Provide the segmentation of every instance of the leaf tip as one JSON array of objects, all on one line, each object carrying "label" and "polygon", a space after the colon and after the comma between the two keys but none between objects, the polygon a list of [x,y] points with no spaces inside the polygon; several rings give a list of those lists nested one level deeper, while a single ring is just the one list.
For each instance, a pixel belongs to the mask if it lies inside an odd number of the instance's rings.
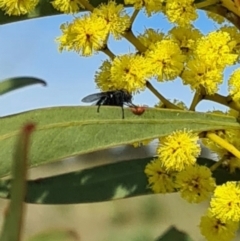
[{"label": "leaf tip", "polygon": [[34,132],[34,130],[36,126],[36,124],[32,122],[28,122],[30,123],[26,123],[23,128],[23,132],[27,134],[30,134],[33,130]]}]

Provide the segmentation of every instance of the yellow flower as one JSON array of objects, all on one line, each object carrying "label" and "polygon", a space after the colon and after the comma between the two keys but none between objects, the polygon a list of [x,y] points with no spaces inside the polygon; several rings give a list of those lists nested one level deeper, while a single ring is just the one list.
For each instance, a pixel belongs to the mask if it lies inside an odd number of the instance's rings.
[{"label": "yellow flower", "polygon": [[164,38],[164,33],[159,32],[153,29],[146,29],[144,33],[139,35],[138,36],[139,39],[143,44],[145,46],[149,49],[154,49],[155,44],[160,41]]},{"label": "yellow flower", "polygon": [[191,24],[191,20],[192,21],[196,20],[198,16],[194,4],[194,0],[180,0],[182,1],[176,0],[168,0],[166,6],[166,15],[168,18],[170,22],[175,23],[181,26],[187,26]]},{"label": "yellow flower", "polygon": [[51,3],[55,9],[59,11],[67,14],[71,14],[76,13],[82,8],[84,9],[84,7],[79,0],[55,0],[51,2]]},{"label": "yellow flower", "polygon": [[34,10],[39,1],[40,0],[0,0],[0,9],[4,11],[6,13],[4,14],[13,15],[18,15],[16,16],[23,15],[29,13]]},{"label": "yellow flower", "polygon": [[239,224],[236,222],[231,221],[223,222],[218,219],[214,217],[209,214],[202,216],[201,221],[199,227],[200,225],[201,234],[209,241],[232,241],[235,236],[238,229]]},{"label": "yellow flower", "polygon": [[231,221],[238,222],[240,221],[240,191],[239,184],[236,182],[227,182],[227,183],[217,187],[214,192],[214,195],[211,200],[210,204],[211,208],[210,210],[212,215],[217,218],[224,222],[231,220]]},{"label": "yellow flower", "polygon": [[235,42],[235,47],[234,45],[233,50],[232,52],[238,55],[238,62],[240,58],[239,59],[240,49],[240,31],[234,26],[226,26],[226,25],[222,27],[219,30],[219,31],[226,32],[230,35],[232,40]]},{"label": "yellow flower", "polygon": [[226,66],[234,64],[238,57],[238,55],[233,53],[233,51],[236,45],[236,41],[232,39],[229,33],[221,31],[210,32],[207,36],[202,37],[197,43],[196,46],[194,53],[200,60],[200,61],[205,63],[205,65],[214,67],[220,69],[224,69]]},{"label": "yellow flower", "polygon": [[108,33],[108,29],[106,26],[105,21],[101,18],[91,15],[85,15],[80,18],[75,18],[73,22],[69,24],[67,23],[62,25],[61,28],[63,35],[57,38],[57,40],[60,44],[59,49],[60,51],[65,50],[69,51],[72,50],[84,56],[89,56],[103,47],[105,43],[106,37]]},{"label": "yellow flower", "polygon": [[151,68],[146,62],[144,56],[129,54],[131,55],[124,55],[116,57],[112,62],[104,61],[102,66],[100,67],[100,71],[96,73],[95,77],[95,81],[98,87],[103,91],[115,90],[122,89],[126,90],[130,93],[137,92],[145,88],[146,80],[150,75]]},{"label": "yellow flower", "polygon": [[111,83],[113,83],[114,87],[114,89],[124,89],[131,93],[137,92],[144,89],[146,83],[146,79],[150,77],[150,73],[151,67],[146,61],[144,57],[140,55],[136,55],[130,54],[129,55],[125,55],[119,56],[114,59],[112,63],[111,70]]},{"label": "yellow flower", "polygon": [[228,82],[229,90],[229,92],[233,100],[233,101],[238,102],[240,102],[240,68],[239,68],[235,70],[232,74]]},{"label": "yellow flower", "polygon": [[124,0],[125,4],[135,5],[134,6],[134,8],[139,10],[144,7],[147,15],[150,16],[153,14],[151,13],[157,13],[161,11],[162,9],[162,3],[165,1],[163,0]]},{"label": "yellow flower", "polygon": [[223,79],[223,74],[221,70],[213,67],[210,66],[212,65],[206,65],[206,62],[201,61],[201,59],[197,58],[198,59],[193,59],[188,61],[186,67],[181,75],[182,80],[183,78],[183,83],[186,85],[190,85],[191,89],[197,91],[199,91],[203,86],[205,89],[207,94],[211,95],[216,93],[218,90],[218,86],[222,83]]},{"label": "yellow flower", "polygon": [[175,191],[174,182],[175,173],[168,172],[162,165],[161,161],[158,159],[156,159],[147,164],[144,171],[148,178],[149,187],[151,188],[154,193],[169,193]]},{"label": "yellow flower", "polygon": [[99,67],[100,71],[97,71],[95,75],[95,81],[98,87],[99,88],[103,91],[117,90],[116,89],[115,85],[111,78],[111,68],[112,64],[109,60],[105,60],[101,66]]},{"label": "yellow flower", "polygon": [[146,53],[146,60],[152,67],[152,75],[157,77],[158,81],[168,80],[172,80],[176,78],[181,72],[183,70],[184,62],[186,58],[182,53],[182,52],[178,45],[172,40],[163,40],[161,41],[156,43],[154,47],[151,50]]},{"label": "yellow flower", "polygon": [[158,155],[163,165],[167,170],[172,171],[180,171],[184,170],[187,166],[193,165],[196,163],[196,159],[199,155],[201,150],[200,146],[197,142],[199,138],[198,139],[198,135],[186,130],[179,130],[168,136],[160,139],[160,145],[157,150]]},{"label": "yellow flower", "polygon": [[179,172],[176,176],[176,186],[179,190],[181,194],[181,196],[189,202],[192,203],[198,203],[203,201],[207,199],[215,188],[215,181],[209,168],[208,168],[204,166],[194,165],[195,166],[190,166],[181,172]]},{"label": "yellow flower", "polygon": [[109,1],[108,4],[102,4],[97,8],[94,9],[93,14],[104,19],[106,21],[106,25],[109,29],[110,33],[112,33],[115,39],[120,39],[122,34],[130,27],[130,18],[126,13],[123,5],[121,4],[117,5],[114,1]]},{"label": "yellow flower", "polygon": [[202,36],[201,32],[197,29],[196,29],[191,26],[187,26],[189,27],[175,27],[170,30],[168,34],[169,34],[174,41],[178,44],[181,49],[183,53],[189,55],[193,53],[193,50],[196,44],[196,42],[199,38],[203,37]]}]

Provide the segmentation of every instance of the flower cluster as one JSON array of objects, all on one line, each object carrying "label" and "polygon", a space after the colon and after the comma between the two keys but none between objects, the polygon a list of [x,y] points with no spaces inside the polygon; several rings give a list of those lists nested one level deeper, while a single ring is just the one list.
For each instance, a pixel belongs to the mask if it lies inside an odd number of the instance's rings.
[{"label": "flower cluster", "polygon": [[162,138],[160,138],[160,144],[157,150],[157,153],[162,162],[162,165],[166,167],[167,170],[174,171],[180,171],[184,170],[187,166],[194,165],[196,162],[196,158],[199,156],[200,152],[200,146],[197,142],[198,138],[197,134],[192,133],[191,131],[184,130],[182,131],[177,131],[173,133],[172,134]]},{"label": "flower cluster", "polygon": [[83,15],[82,17],[77,17],[70,23],[63,24],[61,27],[62,32],[62,36],[58,37],[57,40],[60,43],[59,50],[75,51],[80,54],[84,56],[90,56],[94,53],[100,50],[105,48],[109,34],[113,34],[116,39],[119,39],[121,35],[129,28],[130,24],[130,18],[125,12],[123,5],[117,5],[115,2],[111,1],[106,5],[102,4],[96,9],[91,13]]},{"label": "flower cluster", "polygon": [[223,82],[223,72],[224,68],[235,63],[238,57],[238,55],[234,53],[234,48],[236,47],[236,43],[228,32],[223,31],[218,31],[212,32],[205,36],[199,38],[195,46],[193,53],[192,58],[187,62],[186,67],[181,76],[183,80],[184,84],[190,85],[193,90],[200,91],[203,87],[207,94],[211,95],[215,94],[218,90],[219,85]]},{"label": "flower cluster", "polygon": [[208,241],[217,241],[215,240],[222,241],[229,241],[233,239],[234,238],[239,227],[239,223],[232,221],[223,222],[217,218],[213,216],[208,212],[208,213],[201,218],[200,225],[200,229],[201,233],[205,236]]},{"label": "flower cluster", "polygon": [[213,191],[215,187],[215,180],[211,177],[212,174],[208,167],[200,166],[196,165],[196,158],[200,153],[200,147],[198,143],[198,136],[190,131],[183,130],[185,131],[177,131],[170,135],[160,139],[160,144],[157,150],[158,158],[154,160],[146,166],[145,173],[148,177],[149,187],[155,192],[171,192],[174,190],[178,190],[181,194],[181,196],[190,202],[198,203],[207,199]]},{"label": "flower cluster", "polygon": [[[197,6],[207,4],[208,1],[180,0],[124,0],[125,4],[133,6],[134,10],[133,15],[129,16],[123,5],[111,0],[94,8],[88,0],[51,0],[50,5],[60,12],[68,14],[75,14],[83,9],[90,12],[74,16],[73,21],[62,24],[60,28],[62,33],[56,40],[59,45],[59,51],[74,51],[82,56],[90,56],[101,51],[109,56],[109,59],[104,61],[95,75],[96,86],[103,91],[125,90],[132,94],[136,94],[145,89],[153,77],[159,82],[172,81],[180,77],[184,85],[188,85],[197,95],[215,99],[222,97],[217,94],[220,85],[223,81],[224,69],[240,62],[240,31],[236,28],[227,24],[215,31],[204,34],[194,27],[193,23],[197,18]],[[216,240],[229,241],[235,236],[240,218],[240,184],[236,182],[228,182],[220,186],[216,186],[215,180],[212,176],[213,168],[198,165],[197,160],[201,151],[198,134],[185,129],[178,130],[167,136],[159,138],[160,143],[157,149],[157,157],[146,165],[144,172],[148,179],[148,186],[154,193],[168,193],[177,191],[185,199],[191,203],[199,203],[210,198],[210,206],[206,215],[201,218],[200,228],[202,234],[210,241]],[[158,30],[146,29],[136,37],[132,30],[134,20],[142,8],[148,17],[161,11],[174,26],[166,34]],[[37,11],[39,0],[0,0],[0,9],[9,15],[26,15]],[[229,95],[222,102],[236,106],[237,112],[231,110],[226,113],[215,113],[238,117],[240,108],[240,69],[236,69],[231,75],[228,81]],[[202,142],[209,148],[214,151],[231,172],[240,168],[240,159],[234,155],[222,145],[217,144],[208,138],[202,138]],[[108,46],[108,38],[112,35],[115,40],[119,40],[123,37],[136,47],[136,51],[115,56]],[[240,150],[240,130],[219,130],[214,132],[222,140]],[[237,1],[221,1],[217,4],[225,6],[230,3],[235,14],[239,9]],[[209,17],[220,24],[224,23],[225,19],[213,13],[206,13]],[[187,110],[188,108],[184,103],[174,100],[172,106]],[[159,98],[162,102],[155,107],[160,108],[169,103],[163,98]],[[153,139],[149,139],[132,145],[148,144]],[[194,105],[191,105],[190,110],[194,110]]]},{"label": "flower cluster", "polygon": [[54,8],[59,11],[68,14],[72,14],[76,13],[80,11],[80,8],[83,8],[84,10],[84,6],[82,5],[80,0],[73,0],[69,1],[65,0],[54,0],[51,2]]},{"label": "flower cluster", "polygon": [[6,13],[4,14],[13,15],[19,16],[20,15],[24,15],[33,11],[39,2],[39,0],[0,0],[0,9],[4,11]]}]

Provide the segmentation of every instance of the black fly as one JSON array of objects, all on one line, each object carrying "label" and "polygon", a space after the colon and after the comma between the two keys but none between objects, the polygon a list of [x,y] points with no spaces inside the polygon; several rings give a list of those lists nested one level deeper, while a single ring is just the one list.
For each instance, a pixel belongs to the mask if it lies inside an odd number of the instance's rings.
[{"label": "black fly", "polygon": [[98,112],[99,112],[101,105],[118,106],[122,108],[122,117],[124,120],[124,110],[123,106],[124,104],[128,106],[135,107],[135,106],[132,102],[132,95],[128,92],[125,90],[116,90],[114,91],[110,91],[92,94],[87,96],[82,99],[82,102],[86,102],[87,103],[96,101],[96,105],[98,106],[97,111]]}]

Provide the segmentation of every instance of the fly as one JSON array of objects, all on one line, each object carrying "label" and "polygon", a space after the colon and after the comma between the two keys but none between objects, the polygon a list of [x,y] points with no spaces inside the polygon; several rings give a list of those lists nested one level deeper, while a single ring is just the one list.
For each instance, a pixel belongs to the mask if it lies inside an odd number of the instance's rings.
[{"label": "fly", "polygon": [[98,106],[97,111],[98,113],[99,111],[101,106],[104,105],[114,106],[118,106],[122,108],[122,119],[124,119],[124,110],[123,106],[126,105],[130,107],[136,107],[132,102],[132,96],[128,91],[124,90],[117,90],[113,91],[109,91],[98,93],[92,94],[87,96],[82,99],[82,102],[88,103],[96,101],[96,105]]}]

